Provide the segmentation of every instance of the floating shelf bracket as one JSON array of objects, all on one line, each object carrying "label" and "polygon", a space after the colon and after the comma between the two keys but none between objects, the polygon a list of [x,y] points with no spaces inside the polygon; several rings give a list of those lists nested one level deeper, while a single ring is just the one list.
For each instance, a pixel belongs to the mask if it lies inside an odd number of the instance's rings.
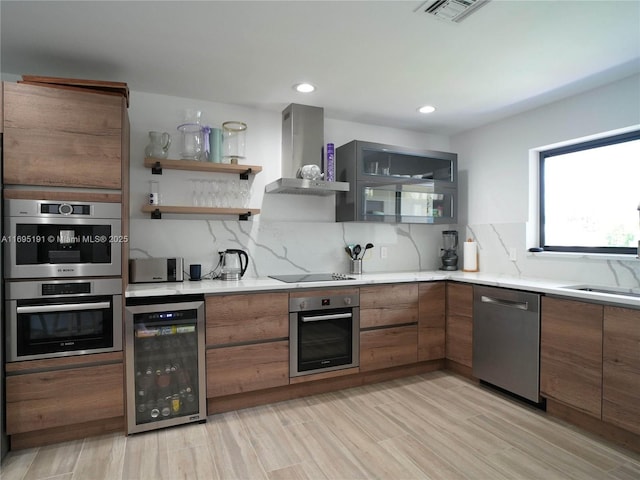
[{"label": "floating shelf bracket", "polygon": [[161,209],[156,208],[156,209],[152,211],[150,215],[151,219],[160,219],[162,218],[162,214],[160,210]]},{"label": "floating shelf bracket", "polygon": [[239,221],[247,221],[251,215],[251,211],[247,211],[249,212],[241,214],[239,216]]},{"label": "floating shelf bracket", "polygon": [[158,161],[156,161],[151,170],[152,170],[152,174],[161,175],[162,175],[162,166],[160,162]]},{"label": "floating shelf bracket", "polygon": [[252,173],[252,169],[250,168],[249,168],[244,172],[240,173],[240,179],[244,180],[248,180],[249,179],[249,175]]}]

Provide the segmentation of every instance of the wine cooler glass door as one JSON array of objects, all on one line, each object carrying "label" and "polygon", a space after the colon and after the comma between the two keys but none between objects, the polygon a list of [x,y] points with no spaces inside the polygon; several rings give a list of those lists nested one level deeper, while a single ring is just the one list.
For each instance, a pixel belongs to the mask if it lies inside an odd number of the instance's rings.
[{"label": "wine cooler glass door", "polygon": [[203,301],[190,303],[127,307],[127,358],[128,432],[133,433],[195,421],[205,421],[206,415],[204,368]]}]

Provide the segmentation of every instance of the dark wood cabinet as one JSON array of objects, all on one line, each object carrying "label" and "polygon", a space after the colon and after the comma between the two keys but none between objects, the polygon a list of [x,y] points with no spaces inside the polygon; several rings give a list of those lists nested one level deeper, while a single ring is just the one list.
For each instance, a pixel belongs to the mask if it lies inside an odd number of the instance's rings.
[{"label": "dark wood cabinet", "polygon": [[436,360],[445,358],[446,302],[446,291],[445,282],[419,283],[419,300],[418,311],[419,315],[418,328],[418,361]]},{"label": "dark wood cabinet", "polygon": [[3,154],[4,160],[3,183],[7,185],[27,185],[87,188],[123,189],[123,163],[128,165],[128,126],[126,118],[126,100],[118,95],[111,95],[84,90],[4,82],[4,143]]},{"label": "dark wood cabinet", "polygon": [[542,396],[556,400],[599,419],[602,412],[602,358],[603,306],[584,302],[548,297],[542,297],[541,330],[540,387]]},{"label": "dark wood cabinet", "polygon": [[447,283],[446,292],[446,359],[468,368],[472,368],[473,312],[473,287],[467,284],[453,283]]}]

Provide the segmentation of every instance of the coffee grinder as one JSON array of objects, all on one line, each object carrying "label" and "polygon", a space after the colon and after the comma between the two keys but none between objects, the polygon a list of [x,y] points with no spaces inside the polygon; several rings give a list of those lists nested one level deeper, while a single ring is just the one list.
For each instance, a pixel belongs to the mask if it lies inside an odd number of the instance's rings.
[{"label": "coffee grinder", "polygon": [[443,247],[441,250],[441,257],[442,265],[439,269],[449,271],[458,270],[458,257],[457,253],[458,243],[458,232],[455,230],[442,231],[443,237]]}]

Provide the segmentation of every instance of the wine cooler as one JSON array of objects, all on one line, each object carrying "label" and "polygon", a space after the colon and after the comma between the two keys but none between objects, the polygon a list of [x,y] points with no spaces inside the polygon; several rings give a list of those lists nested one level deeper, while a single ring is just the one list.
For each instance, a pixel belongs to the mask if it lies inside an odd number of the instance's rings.
[{"label": "wine cooler", "polygon": [[159,298],[127,298],[125,321],[126,368],[127,394],[127,434],[135,433],[193,422],[206,422],[206,400],[204,344],[204,299],[201,295],[169,297],[166,303],[159,303]]}]

